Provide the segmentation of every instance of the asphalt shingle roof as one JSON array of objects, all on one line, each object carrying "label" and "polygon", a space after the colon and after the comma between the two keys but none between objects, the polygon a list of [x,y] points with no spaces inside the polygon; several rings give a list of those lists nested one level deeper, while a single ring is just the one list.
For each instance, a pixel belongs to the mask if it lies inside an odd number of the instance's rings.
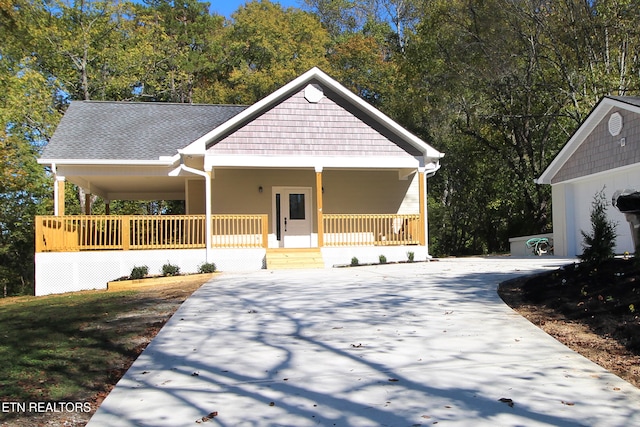
[{"label": "asphalt shingle roof", "polygon": [[640,106],[640,97],[630,96],[606,96],[609,98],[629,104],[635,106]]},{"label": "asphalt shingle roof", "polygon": [[99,159],[128,160],[157,160],[162,156],[172,156],[177,154],[177,150],[183,148],[244,110],[247,106],[156,103],[118,102],[74,101],[70,105],[49,143],[45,148],[42,155],[42,159]]}]

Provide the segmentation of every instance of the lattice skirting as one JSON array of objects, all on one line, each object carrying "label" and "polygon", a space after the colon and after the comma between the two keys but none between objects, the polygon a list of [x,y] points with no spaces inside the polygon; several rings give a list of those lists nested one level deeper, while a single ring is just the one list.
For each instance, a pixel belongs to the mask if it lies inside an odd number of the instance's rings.
[{"label": "lattice skirting", "polygon": [[[113,251],[46,253],[36,253],[35,266],[36,279],[35,292],[37,296],[58,293],[96,289],[106,289],[108,282],[130,274],[133,267],[146,265],[151,275],[160,274],[163,264],[178,265],[182,273],[196,273],[199,265],[205,262],[205,249],[192,249],[176,250],[167,250]],[[266,249],[213,249],[210,258],[220,271],[250,271],[264,268]]]}]

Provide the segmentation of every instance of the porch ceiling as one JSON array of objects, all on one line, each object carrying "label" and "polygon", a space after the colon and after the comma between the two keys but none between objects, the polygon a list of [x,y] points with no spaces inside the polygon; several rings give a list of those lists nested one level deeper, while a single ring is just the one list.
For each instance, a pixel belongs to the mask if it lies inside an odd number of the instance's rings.
[{"label": "porch ceiling", "polygon": [[67,180],[83,188],[87,191],[108,200],[185,200],[185,183],[186,177],[154,176],[116,176],[94,175],[73,175],[65,177]]},{"label": "porch ceiling", "polygon": [[[203,177],[182,171],[179,175],[171,175],[175,168],[159,167],[120,167],[68,165],[58,167],[58,174],[65,177],[65,180],[81,187],[88,193],[94,194],[106,200],[182,200],[186,199],[185,188],[186,180],[202,181]],[[338,167],[333,166],[324,168],[324,172],[339,170],[364,171],[387,170],[396,170],[398,174],[398,179],[404,180],[416,171],[416,167],[404,168],[376,167]],[[215,170],[234,169],[249,171],[254,170],[305,170],[314,171],[314,166],[302,166],[271,167],[267,166],[256,167],[244,166],[232,166],[217,167],[213,168],[215,180]]]}]

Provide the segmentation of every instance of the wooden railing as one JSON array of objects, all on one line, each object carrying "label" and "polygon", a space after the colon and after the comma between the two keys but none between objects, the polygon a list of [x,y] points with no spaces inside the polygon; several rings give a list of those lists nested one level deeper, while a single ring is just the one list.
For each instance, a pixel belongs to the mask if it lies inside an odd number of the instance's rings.
[{"label": "wooden railing", "polygon": [[212,231],[213,239],[212,246],[215,247],[235,248],[240,247],[246,248],[251,247],[267,247],[268,239],[268,222],[267,215],[215,215],[213,218]]},{"label": "wooden railing", "polygon": [[380,245],[407,245],[420,244],[420,214],[323,214],[324,236],[324,246],[357,246]]},{"label": "wooden railing", "polygon": [[[36,252],[64,252],[98,250],[178,249],[204,248],[206,244],[205,215],[102,216],[93,215],[89,216],[36,216]],[[421,243],[420,214],[325,214],[323,220],[324,229],[323,240],[325,246],[412,245]],[[212,248],[251,248],[268,246],[268,215],[213,215],[212,220]]]},{"label": "wooden railing", "polygon": [[[176,249],[204,248],[206,244],[205,215],[182,215],[104,216],[90,215],[92,216],[36,216],[36,252],[62,252],[96,250]],[[267,215],[213,215],[212,220],[212,247],[267,247]]]}]

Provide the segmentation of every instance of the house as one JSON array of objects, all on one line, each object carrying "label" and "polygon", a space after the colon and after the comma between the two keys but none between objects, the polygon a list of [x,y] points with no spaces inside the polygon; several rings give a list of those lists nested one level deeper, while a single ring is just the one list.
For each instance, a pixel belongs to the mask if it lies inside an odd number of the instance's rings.
[{"label": "house", "polygon": [[[428,258],[426,193],[427,179],[439,169],[440,153],[315,67],[255,104],[248,106],[73,101],[38,162],[50,167],[55,181],[53,215],[36,218],[36,295],[105,287],[108,280],[128,275],[134,266],[148,265],[151,273],[157,273],[166,262],[180,266],[183,272],[194,272],[202,262],[214,262],[221,271],[271,268],[279,257],[291,266],[298,255],[309,253],[302,266],[313,261],[319,268],[349,263],[354,256],[361,262],[374,262],[382,254],[389,260],[406,260],[409,250],[418,259]],[[103,198],[108,209],[111,200],[185,200],[185,215],[126,216],[110,215],[64,215],[64,182],[76,184],[88,194]]]},{"label": "house", "polygon": [[[591,229],[590,215],[595,194],[603,190],[609,202],[617,190],[640,189],[640,98],[607,96],[599,102],[543,173],[536,181],[539,184],[550,184],[552,188],[552,210],[554,254],[572,257],[583,253],[581,229],[589,233]],[[608,206],[608,217],[618,224],[616,230],[618,234],[615,251],[619,253],[634,253],[634,247],[631,229],[624,215],[614,207]]]}]

